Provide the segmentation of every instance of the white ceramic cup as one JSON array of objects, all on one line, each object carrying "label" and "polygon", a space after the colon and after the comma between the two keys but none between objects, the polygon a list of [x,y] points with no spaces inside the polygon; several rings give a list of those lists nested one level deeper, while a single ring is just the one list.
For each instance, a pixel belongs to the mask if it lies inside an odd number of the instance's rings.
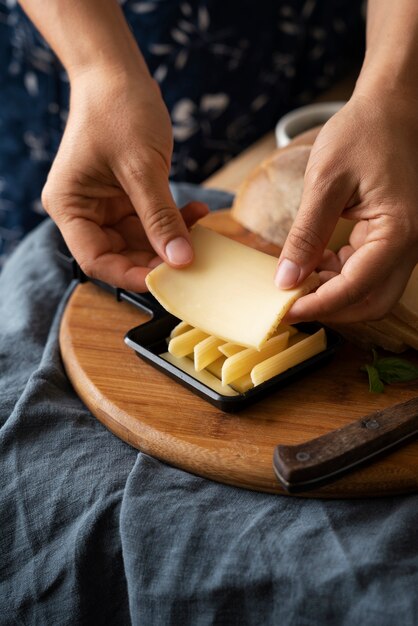
[{"label": "white ceramic cup", "polygon": [[327,121],[347,103],[343,101],[318,103],[305,106],[292,110],[280,119],[275,128],[276,140],[278,147],[283,147],[289,144],[291,140],[301,133],[310,129],[318,125],[323,124]]}]

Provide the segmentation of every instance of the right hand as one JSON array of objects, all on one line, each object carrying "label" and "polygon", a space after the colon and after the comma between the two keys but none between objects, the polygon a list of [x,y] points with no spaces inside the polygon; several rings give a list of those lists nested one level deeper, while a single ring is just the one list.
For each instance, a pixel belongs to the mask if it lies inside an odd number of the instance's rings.
[{"label": "right hand", "polygon": [[145,278],[151,268],[163,261],[174,267],[182,267],[191,262],[193,255],[188,228],[208,212],[206,205],[198,202],[191,202],[179,213],[169,189],[168,179],[172,150],[172,135],[170,119],[157,85],[152,79],[121,72],[109,72],[101,68],[80,73],[72,82],[69,118],[60,147],[43,190],[42,200],[46,210],[58,226],[69,248],[82,269],[87,275],[119,287],[139,292],[146,290]]}]

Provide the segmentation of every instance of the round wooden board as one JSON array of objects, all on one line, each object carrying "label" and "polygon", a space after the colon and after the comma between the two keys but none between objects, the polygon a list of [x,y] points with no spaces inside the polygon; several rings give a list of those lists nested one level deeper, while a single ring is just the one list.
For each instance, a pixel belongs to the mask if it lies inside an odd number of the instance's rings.
[{"label": "round wooden board", "polygon": [[[347,342],[330,364],[238,414],[223,413],[141,360],[124,343],[124,335],[131,328],[150,319],[130,304],[118,302],[111,296],[90,283],[77,286],[69,301],[61,323],[60,342],[65,368],[78,394],[96,417],[116,435],[131,445],[172,465],[213,480],[237,486],[265,492],[285,493],[276,480],[272,467],[273,450],[278,443],[295,444],[323,434],[370,413],[418,395],[418,383],[411,383],[387,387],[384,394],[371,394],[364,374],[360,368],[371,356]],[[307,497],[325,497],[329,498],[383,496],[418,491],[418,443],[413,442],[368,466],[354,472],[329,485],[308,493]],[[206,224],[223,233],[271,253],[275,252],[274,247],[240,227],[226,211],[206,217]],[[407,355],[418,363],[416,353]]]}]

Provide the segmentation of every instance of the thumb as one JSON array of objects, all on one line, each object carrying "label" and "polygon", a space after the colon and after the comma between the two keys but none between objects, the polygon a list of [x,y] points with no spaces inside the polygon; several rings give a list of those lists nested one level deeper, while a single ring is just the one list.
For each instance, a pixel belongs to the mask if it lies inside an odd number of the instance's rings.
[{"label": "thumb", "polygon": [[276,286],[283,289],[295,287],[307,277],[320,263],[323,253],[349,197],[348,186],[333,173],[326,172],[324,168],[316,167],[314,171],[308,169],[305,175],[304,188],[301,203],[295,219],[287,237],[279,259],[275,279]]},{"label": "thumb", "polygon": [[176,267],[181,267],[190,263],[193,258],[193,251],[190,236],[184,220],[172,197],[169,185],[167,165],[162,158],[158,154],[145,162],[142,157],[137,167],[130,168],[124,175],[123,186],[131,201],[140,219],[146,234],[157,255],[169,264]]}]

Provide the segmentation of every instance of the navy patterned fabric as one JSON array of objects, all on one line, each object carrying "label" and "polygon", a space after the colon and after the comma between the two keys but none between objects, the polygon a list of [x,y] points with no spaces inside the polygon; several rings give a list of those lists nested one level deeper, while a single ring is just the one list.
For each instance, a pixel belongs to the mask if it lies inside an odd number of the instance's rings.
[{"label": "navy patterned fabric", "polygon": [[[238,4],[210,0],[128,0],[120,2],[153,75],[159,84],[173,121],[174,145],[171,178],[176,181],[199,182],[274,126],[278,118],[291,108],[310,101],[315,94],[329,86],[345,69],[352,59],[362,53],[364,24],[361,10],[362,0],[244,0]],[[60,141],[67,117],[69,87],[66,75],[55,56],[14,0],[0,0],[0,264],[21,238],[44,217],[40,193]]]}]

